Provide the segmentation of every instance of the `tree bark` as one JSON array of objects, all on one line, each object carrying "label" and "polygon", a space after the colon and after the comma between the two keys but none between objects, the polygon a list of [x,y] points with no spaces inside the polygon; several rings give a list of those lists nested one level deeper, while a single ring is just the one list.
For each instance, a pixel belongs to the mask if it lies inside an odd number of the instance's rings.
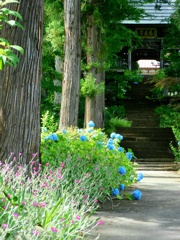
[{"label": "tree bark", "polygon": [[[87,65],[90,65],[94,63],[98,63],[100,65],[97,67],[92,67],[89,71],[96,80],[97,85],[101,82],[105,81],[105,73],[102,67],[102,62],[100,59],[100,53],[101,49],[100,38],[98,30],[98,28],[94,23],[93,16],[88,14],[87,19],[88,26],[87,29],[87,49],[91,49],[91,50],[87,52]],[[86,100],[85,113],[85,120],[86,128],[89,121],[93,121],[95,124],[96,128],[103,128],[104,126],[104,101],[105,101],[104,97],[104,93],[99,96],[94,96],[96,97],[88,99]],[[88,111],[92,111],[89,114]]]},{"label": "tree bark", "polygon": [[79,99],[80,85],[81,63],[81,35],[80,12],[80,6],[81,0],[64,0],[65,26],[65,52],[64,67],[63,74],[62,95],[59,130],[72,126],[77,126],[78,121]]},{"label": "tree bark", "polygon": [[43,20],[43,10],[44,0],[38,0],[34,1],[30,0],[20,0],[18,5],[14,4],[9,5],[11,9],[16,10],[23,16],[23,24],[24,30],[17,28],[11,28],[7,25],[3,27],[1,34],[2,37],[8,39],[11,44],[15,44],[21,46],[24,50],[24,55],[20,56],[20,61],[17,67],[15,68],[7,66],[0,72],[0,120],[1,124],[0,131],[0,160],[3,161],[8,158],[10,152],[14,152],[14,156],[18,157],[21,154],[21,160],[26,164],[32,159],[32,155],[37,153],[37,157],[39,160],[40,146],[40,118],[41,78],[41,55]]},{"label": "tree bark", "polygon": [[[104,128],[104,117],[105,101],[105,94],[104,92],[100,95],[96,96],[96,127],[99,128]],[[97,81],[98,85],[100,82],[105,82],[105,70],[101,68],[101,70],[98,75]]]},{"label": "tree bark", "polygon": [[[59,56],[55,56],[55,69],[58,73],[62,73],[62,64],[63,66],[61,58]],[[56,105],[60,105],[61,103],[61,101],[62,93],[58,92],[54,92],[54,104]],[[56,79],[54,81],[54,86],[57,86],[58,87],[62,85],[60,80]]]}]

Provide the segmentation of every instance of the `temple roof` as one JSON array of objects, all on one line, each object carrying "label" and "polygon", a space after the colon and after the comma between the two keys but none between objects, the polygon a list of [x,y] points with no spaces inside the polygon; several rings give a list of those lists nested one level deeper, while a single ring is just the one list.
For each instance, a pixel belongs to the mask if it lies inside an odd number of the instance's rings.
[{"label": "temple roof", "polygon": [[175,10],[174,11],[175,0],[167,1],[167,3],[158,3],[158,1],[151,3],[144,4],[143,6],[139,6],[139,8],[145,9],[146,13],[152,15],[150,16],[145,16],[144,18],[137,22],[133,20],[127,20],[123,21],[123,24],[161,24],[167,24],[168,22],[168,18],[172,15]]}]

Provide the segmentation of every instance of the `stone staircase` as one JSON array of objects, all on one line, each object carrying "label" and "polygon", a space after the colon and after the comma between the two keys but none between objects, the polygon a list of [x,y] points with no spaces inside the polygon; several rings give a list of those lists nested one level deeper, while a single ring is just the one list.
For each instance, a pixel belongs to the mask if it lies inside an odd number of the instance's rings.
[{"label": "stone staircase", "polygon": [[136,158],[138,158],[133,160],[138,163],[139,167],[138,168],[140,171],[142,168],[148,170],[176,170],[176,165],[174,162],[174,157],[169,146],[170,142],[175,143],[175,139],[173,134],[171,128],[159,128],[159,122],[157,118],[154,114],[154,109],[161,104],[159,101],[152,101],[146,97],[151,95],[150,88],[145,78],[142,83],[133,86],[129,92],[130,99],[125,99],[124,103],[127,113],[127,119],[132,121],[132,128],[119,128],[115,131],[124,136],[124,138],[120,145],[127,150],[132,149]]}]

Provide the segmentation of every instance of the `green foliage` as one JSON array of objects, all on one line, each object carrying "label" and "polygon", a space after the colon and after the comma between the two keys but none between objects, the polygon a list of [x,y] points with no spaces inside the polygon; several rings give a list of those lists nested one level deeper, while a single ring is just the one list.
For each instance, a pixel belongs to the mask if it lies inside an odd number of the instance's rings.
[{"label": "green foliage", "polygon": [[132,123],[132,122],[126,119],[115,117],[116,118],[111,118],[107,124],[105,121],[105,130],[107,134],[111,134],[109,133],[114,132],[119,128],[126,127],[131,127]]},{"label": "green foliage", "polygon": [[172,97],[177,98],[180,93],[180,78],[179,78],[176,76],[177,72],[172,66],[171,64],[168,68],[158,70],[151,80],[151,82],[154,85],[152,90],[152,94],[154,98],[162,99],[166,97]]},{"label": "green foliage", "polygon": [[55,86],[54,83],[55,78],[61,82],[62,80],[62,73],[58,73],[55,69],[55,56],[52,50],[51,44],[46,41],[43,42],[43,46],[42,69],[42,77],[41,86],[42,90],[41,99],[41,115],[46,113],[48,110],[49,114],[53,115],[56,121],[58,122],[59,120],[60,102],[58,106],[54,104],[54,92],[58,92],[61,93],[63,87],[59,86]]},{"label": "green foliage", "polygon": [[179,107],[175,105],[176,106],[167,105],[161,105],[155,109],[155,113],[158,117],[159,116],[160,123],[160,127],[174,127],[178,129],[180,129],[180,108]]},{"label": "green foliage", "polygon": [[[15,67],[19,61],[19,59],[12,49],[14,49],[22,54],[24,53],[24,51],[20,46],[14,45],[10,45],[10,44],[6,39],[2,38],[0,38],[0,70],[2,70],[7,63],[9,65]],[[18,3],[18,1],[14,0],[7,0],[3,1],[0,1],[0,29],[2,29],[2,27],[3,21],[12,27],[17,26],[23,28],[21,24],[18,22],[14,20],[9,20],[9,16],[13,16],[20,20],[22,20],[22,18],[20,14],[18,12],[10,10],[9,9],[4,7],[7,4],[14,3]]]},{"label": "green foliage", "polygon": [[44,39],[45,41],[50,43],[53,53],[63,58],[64,54],[64,19],[63,4],[61,1],[57,0],[52,1],[46,0],[45,1],[45,6],[44,10],[45,14],[44,29]]},{"label": "green foliage", "polygon": [[[42,155],[42,163],[50,162],[50,164],[54,166],[58,166],[60,162],[64,162],[66,164],[70,164],[72,171],[70,175],[71,180],[79,179],[79,175],[83,174],[87,174],[91,171],[92,176],[98,172],[100,175],[96,184],[95,188],[99,189],[102,188],[104,189],[104,196],[102,196],[102,200],[110,194],[111,188],[117,187],[121,182],[127,186],[131,185],[136,179],[136,175],[135,170],[132,163],[127,159],[126,152],[121,152],[117,150],[120,144],[120,140],[116,139],[113,140],[115,146],[114,150],[110,150],[107,146],[108,139],[106,135],[99,129],[95,130],[91,128],[89,129],[80,130],[76,129],[68,129],[61,132],[57,132],[58,139],[57,141],[49,140],[44,137],[49,134],[45,132],[42,133],[42,145],[41,149]],[[117,170],[119,166],[124,166],[127,171],[127,176],[117,174]],[[84,140],[80,140],[82,136]],[[72,158],[72,161],[68,160]]]},{"label": "green foliage", "polygon": [[49,111],[47,111],[43,114],[42,115],[41,120],[41,124],[44,128],[49,129],[47,130],[53,132],[57,130],[58,126],[58,122],[54,120],[56,119],[55,118],[53,114],[52,116]]},{"label": "green foliage", "polygon": [[142,82],[143,77],[140,70],[132,70],[132,71],[128,69],[127,68],[124,72],[123,78],[128,81],[139,83]]},{"label": "green foliage", "polygon": [[178,129],[174,127],[173,126],[172,130],[176,139],[177,143],[177,144],[175,147],[174,145],[171,141],[170,145],[171,149],[174,155],[176,161],[179,162],[180,162],[180,128]]},{"label": "green foliage", "polygon": [[88,73],[83,80],[82,78],[81,81],[81,92],[83,96],[87,97],[92,98],[98,95],[101,95],[104,91],[105,87],[104,86],[104,82],[102,82],[98,84],[96,83],[96,79],[93,77],[91,73]]},{"label": "green foliage", "polygon": [[122,119],[115,117],[117,118],[112,118],[110,121],[110,125],[111,125],[115,128],[113,129],[117,129],[119,127],[131,127],[132,122],[126,119]]},{"label": "green foliage", "polygon": [[105,131],[108,136],[111,132],[115,132],[118,127],[131,127],[131,121],[129,121],[125,118],[126,116],[126,112],[124,106],[113,106],[111,107],[106,107],[105,110]]},{"label": "green foliage", "polygon": [[133,83],[137,83],[137,84],[142,81],[142,77],[143,78],[140,71],[138,70],[131,71],[127,69],[123,72],[113,71],[108,71],[106,74],[106,91],[105,93],[106,97],[108,100],[106,103],[107,106],[111,106],[116,105],[120,98],[121,99],[127,97],[126,94],[127,90],[131,88],[131,84]]},{"label": "green foliage", "polygon": [[108,122],[110,119],[111,118],[117,117],[120,118],[125,118],[126,116],[126,111],[124,106],[122,105],[118,106],[114,105],[115,106],[107,107],[105,109],[105,117],[107,120]]},{"label": "green foliage", "polygon": [[54,80],[58,80],[62,83],[62,73],[57,72],[55,69],[55,57],[59,55],[63,62],[64,50],[64,23],[63,10],[63,6],[62,2],[54,0],[54,1],[45,0],[44,19],[44,31],[42,51],[43,56],[42,57],[42,81],[41,88],[42,86],[41,103],[41,115],[44,115],[48,111],[50,115],[54,117],[56,123],[60,122],[59,121],[60,103],[58,105],[54,104],[54,92],[61,93],[63,87],[54,85]]}]

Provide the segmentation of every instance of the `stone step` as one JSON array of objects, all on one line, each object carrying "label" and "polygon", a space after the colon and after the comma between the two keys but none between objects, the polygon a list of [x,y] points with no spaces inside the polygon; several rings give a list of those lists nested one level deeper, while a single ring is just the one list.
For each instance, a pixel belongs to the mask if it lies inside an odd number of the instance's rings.
[{"label": "stone step", "polygon": [[158,164],[165,163],[173,163],[174,165],[174,157],[167,158],[167,157],[165,158],[138,158],[133,161],[136,162],[139,164],[149,163],[152,164],[156,164],[160,163]]},{"label": "stone step", "polygon": [[125,136],[123,141],[129,142],[131,145],[131,143],[133,144],[139,141],[145,142],[160,143],[168,143],[169,146],[169,142],[170,142],[174,140],[173,138],[169,138],[168,136],[164,136],[163,138],[158,138],[158,140],[156,136],[141,136],[131,135],[129,136]]},{"label": "stone step", "polygon": [[141,128],[137,128],[129,127],[131,128],[125,127],[127,128],[117,128],[116,131],[119,132],[123,132],[127,134],[130,133],[130,134],[132,133],[143,134],[141,133],[146,134],[158,134],[156,135],[160,134],[167,135],[165,134],[169,135],[169,134],[173,135],[172,133],[172,129],[170,128],[161,128],[157,127],[157,128],[152,127],[151,129],[151,127]]},{"label": "stone step", "polygon": [[169,162],[142,162],[144,163],[139,163],[136,169],[138,170],[136,171],[145,171],[143,170],[148,171],[146,170],[151,171],[176,171],[180,168],[179,167],[176,163],[172,162],[173,163]]}]

